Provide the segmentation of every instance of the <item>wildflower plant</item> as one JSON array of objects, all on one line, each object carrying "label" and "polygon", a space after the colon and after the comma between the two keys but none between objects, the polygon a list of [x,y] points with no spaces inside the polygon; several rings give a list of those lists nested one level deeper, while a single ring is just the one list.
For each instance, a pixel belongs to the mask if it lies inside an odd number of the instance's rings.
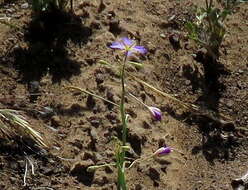
[{"label": "wildflower plant", "polygon": [[217,4],[222,8],[218,8],[216,4],[214,4],[213,0],[205,0],[205,8],[200,8],[197,10],[196,17],[196,21],[194,22],[188,22],[186,25],[187,31],[188,29],[188,34],[189,38],[193,40],[203,47],[207,50],[207,54],[215,60],[218,58],[219,50],[219,48],[221,44],[226,33],[226,28],[224,25],[224,21],[226,20],[227,16],[232,14],[234,9],[241,3],[246,1],[236,0],[216,0]]},{"label": "wildflower plant", "polygon": [[[128,115],[126,114],[125,107],[125,96],[126,92],[125,83],[125,68],[129,57],[133,54],[143,54],[147,53],[147,50],[142,46],[137,46],[135,42],[135,41],[132,40],[128,38],[124,37],[125,38],[121,38],[119,41],[113,42],[110,46],[110,48],[115,49],[117,49],[123,51],[124,55],[123,63],[122,63],[120,76],[121,78],[121,89],[122,89],[121,93],[120,110],[122,126],[122,146],[118,146],[120,147],[124,147],[126,146],[127,134],[127,127]],[[116,157],[117,163],[116,163],[118,170],[118,189],[126,190],[127,189],[125,175],[125,149],[121,148],[118,148],[116,152]]]},{"label": "wildflower plant", "polygon": [[[132,167],[136,163],[141,161],[145,161],[149,158],[154,158],[154,157],[167,155],[173,150],[169,147],[163,147],[159,149],[154,153],[148,157],[140,158],[132,162],[126,160],[126,152],[130,151],[130,147],[126,145],[127,140],[128,126],[128,119],[129,115],[126,113],[125,104],[125,99],[127,95],[131,96],[133,98],[138,102],[148,109],[152,116],[154,120],[159,121],[162,119],[161,109],[152,106],[148,106],[132,94],[128,92],[129,90],[125,82],[126,76],[128,77],[131,75],[125,71],[127,64],[133,65],[141,68],[142,64],[130,61],[129,58],[133,55],[143,55],[147,53],[147,49],[142,46],[136,45],[136,42],[126,37],[124,37],[119,40],[112,43],[109,47],[112,49],[121,51],[123,54],[123,59],[120,65],[114,66],[110,64],[106,61],[101,60],[100,62],[105,65],[109,66],[115,69],[118,68],[121,70],[117,73],[121,80],[121,99],[119,104],[117,104],[108,100],[85,89],[80,88],[71,86],[66,87],[70,89],[78,90],[89,95],[102,100],[111,104],[119,108],[120,109],[121,125],[121,140],[115,138],[115,163],[108,163],[100,165],[94,165],[87,168],[87,172],[92,172],[97,169],[108,166],[114,166],[118,169],[117,190],[126,190],[127,188],[125,170]],[[129,165],[129,167],[125,166]]]}]

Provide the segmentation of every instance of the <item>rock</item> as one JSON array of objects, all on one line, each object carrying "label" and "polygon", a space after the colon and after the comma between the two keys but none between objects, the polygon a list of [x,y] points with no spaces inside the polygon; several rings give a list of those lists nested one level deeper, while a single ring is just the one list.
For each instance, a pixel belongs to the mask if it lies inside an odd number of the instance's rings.
[{"label": "rock", "polygon": [[92,139],[96,141],[98,137],[97,132],[95,129],[96,128],[91,128],[90,134],[92,138]]},{"label": "rock", "polygon": [[25,3],[20,6],[22,7],[20,8],[25,9],[29,8],[29,4],[27,3]]},{"label": "rock", "polygon": [[161,33],[160,36],[161,38],[165,39],[166,38],[165,34]]},{"label": "rock", "polygon": [[191,81],[190,80],[186,80],[185,82],[185,86],[186,84],[187,86],[191,84]]}]

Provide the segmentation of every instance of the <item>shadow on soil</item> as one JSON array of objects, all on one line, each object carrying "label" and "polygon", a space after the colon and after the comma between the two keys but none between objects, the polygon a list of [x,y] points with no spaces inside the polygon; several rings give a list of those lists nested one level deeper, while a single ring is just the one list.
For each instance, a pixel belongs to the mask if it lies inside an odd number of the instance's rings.
[{"label": "shadow on soil", "polygon": [[202,93],[202,95],[198,98],[199,99],[195,102],[206,108],[214,111],[218,114],[219,105],[219,101],[223,92],[224,92],[226,88],[224,84],[220,82],[220,77],[229,75],[231,73],[225,69],[224,65],[221,64],[216,61],[214,61],[210,58],[208,57],[204,57],[204,55],[198,54],[196,58],[196,62],[197,60],[203,67],[204,73],[203,71],[203,76],[199,76],[199,69],[197,68],[192,69],[190,65],[185,65],[183,68],[183,74],[191,83],[193,91],[198,90],[196,89],[201,89]]},{"label": "shadow on soil", "polygon": [[235,149],[239,144],[235,138],[234,138],[233,134],[235,130],[234,126],[230,123],[224,125],[208,117],[196,115],[188,112],[181,114],[176,114],[172,107],[167,107],[166,110],[172,117],[180,121],[184,122],[191,127],[196,125],[199,132],[202,136],[202,145],[193,147],[192,154],[197,154],[201,152],[207,160],[213,165],[215,160],[234,160],[236,155],[235,154]]},{"label": "shadow on soil", "polygon": [[31,81],[40,81],[41,77],[48,73],[52,76],[52,82],[59,82],[63,79],[70,79],[71,76],[80,74],[80,64],[70,58],[70,53],[66,47],[69,42],[79,45],[87,43],[92,33],[91,29],[82,25],[81,19],[77,16],[71,13],[55,10],[50,12],[45,12],[38,16],[33,18],[33,19],[27,26],[24,36],[28,46],[25,48],[16,48],[12,53],[14,60],[14,64],[19,73],[23,82],[28,83]]},{"label": "shadow on soil", "polygon": [[238,145],[237,141],[233,138],[233,133],[235,129],[232,123],[224,122],[221,119],[219,111],[219,101],[223,92],[224,92],[226,88],[225,85],[220,82],[220,77],[224,76],[230,73],[225,69],[223,65],[202,54],[203,55],[197,55],[196,60],[202,64],[204,72],[200,76],[198,67],[193,69],[190,66],[185,65],[183,69],[183,75],[191,82],[193,91],[201,88],[202,94],[197,100],[196,103],[203,109],[207,111],[207,113],[213,113],[216,120],[206,116],[202,115],[197,115],[193,113],[184,113],[181,115],[176,114],[174,110],[170,107],[167,107],[166,110],[171,116],[178,120],[186,123],[191,126],[193,125],[197,125],[199,131],[202,135],[202,145],[196,146],[192,149],[192,154],[198,154],[200,151],[208,161],[212,164],[214,164],[214,160],[217,159],[231,160],[235,158],[234,148]]},{"label": "shadow on soil", "polygon": [[[3,173],[9,171],[15,175],[15,180],[19,183],[23,183],[23,179],[25,168],[27,163],[28,171],[31,163],[35,165],[35,173],[36,177],[40,178],[40,174],[43,176],[51,176],[56,174],[57,176],[64,172],[68,172],[68,169],[62,165],[62,163],[60,159],[50,154],[45,150],[38,147],[34,145],[35,143],[30,139],[20,139],[18,136],[10,141],[2,138],[0,138],[0,157],[3,161],[0,168]],[[32,182],[28,182],[30,186],[37,184],[39,184],[39,180],[33,180]],[[53,163],[56,162],[56,164]]]}]

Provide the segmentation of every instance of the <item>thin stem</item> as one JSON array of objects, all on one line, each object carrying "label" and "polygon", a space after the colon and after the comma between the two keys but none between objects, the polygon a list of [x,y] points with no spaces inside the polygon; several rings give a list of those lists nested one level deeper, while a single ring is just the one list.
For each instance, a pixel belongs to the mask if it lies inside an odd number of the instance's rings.
[{"label": "thin stem", "polygon": [[115,103],[100,96],[95,94],[88,91],[87,90],[72,86],[69,86],[65,88],[69,88],[73,89],[78,90],[85,93],[95,97],[109,103],[118,107],[121,107],[119,105]]},{"label": "thin stem", "polygon": [[148,106],[136,97],[132,94],[130,93],[128,93],[129,95],[141,104],[147,108],[149,108],[149,106]]},{"label": "thin stem", "polygon": [[125,104],[124,106],[125,102],[125,67],[127,59],[127,55],[125,55],[122,67],[121,74],[121,84],[122,88],[121,101],[120,108],[122,124],[122,143],[124,147],[126,143],[126,128],[127,128],[125,112]]},{"label": "thin stem", "polygon": [[87,171],[91,172],[90,171],[98,170],[97,169],[109,166],[116,166],[116,163],[111,163],[109,164],[105,164],[92,166],[88,167],[87,170]]},{"label": "thin stem", "polygon": [[[121,80],[122,92],[121,97],[120,108],[122,124],[122,144],[124,147],[126,143],[127,131],[127,124],[125,110],[125,71],[125,67],[127,59],[127,51],[126,53],[123,62],[123,63],[121,71]],[[125,150],[121,150],[120,154],[119,152],[118,155],[119,159],[117,159],[118,173],[118,190],[125,190],[127,189],[126,185],[125,174]]]}]

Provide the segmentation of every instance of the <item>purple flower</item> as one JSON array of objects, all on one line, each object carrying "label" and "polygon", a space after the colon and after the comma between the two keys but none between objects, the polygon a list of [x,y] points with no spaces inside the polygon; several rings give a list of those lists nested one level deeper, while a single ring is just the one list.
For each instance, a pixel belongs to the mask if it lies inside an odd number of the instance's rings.
[{"label": "purple flower", "polygon": [[158,121],[161,121],[162,115],[161,110],[159,108],[153,107],[148,107],[148,108],[152,114],[154,118]]},{"label": "purple flower", "polygon": [[172,148],[165,146],[160,148],[154,153],[154,156],[164,156],[169,154],[174,150]]},{"label": "purple flower", "polygon": [[119,41],[113,42],[110,46],[110,48],[115,49],[119,49],[124,51],[127,56],[131,56],[133,54],[137,53],[141,54],[145,54],[147,53],[147,49],[142,46],[136,46],[136,45],[135,41],[132,40],[126,37],[121,38]]}]

